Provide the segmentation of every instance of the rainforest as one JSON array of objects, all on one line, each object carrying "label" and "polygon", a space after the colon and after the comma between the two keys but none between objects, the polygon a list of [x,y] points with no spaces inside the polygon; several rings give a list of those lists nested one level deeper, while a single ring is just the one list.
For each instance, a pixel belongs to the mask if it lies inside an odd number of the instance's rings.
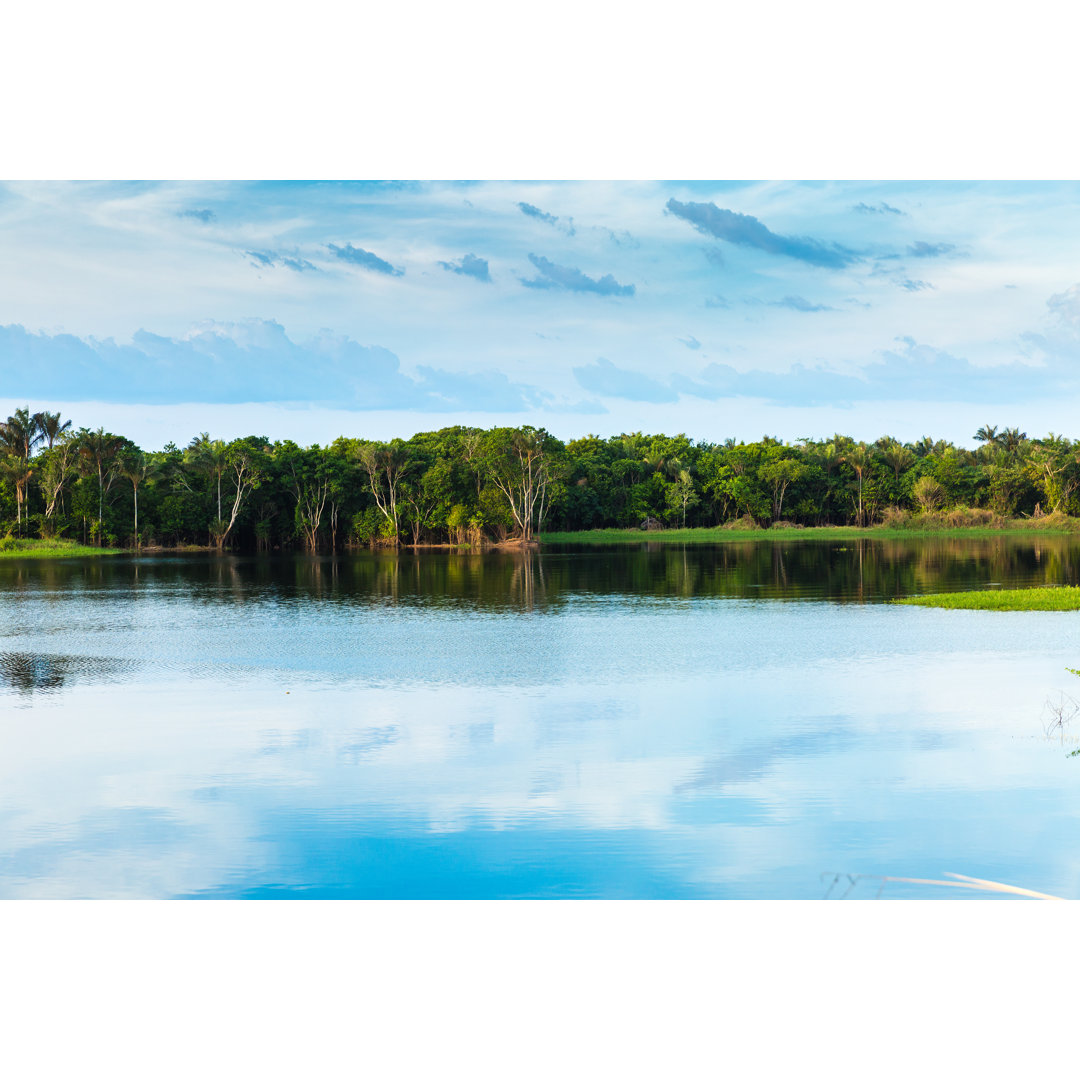
[{"label": "rainforest", "polygon": [[885,435],[872,443],[841,435],[790,442],[767,436],[755,442],[713,441],[636,432],[603,438],[592,434],[564,442],[540,427],[478,428],[455,426],[382,442],[342,436],[312,447],[255,435],[227,441],[199,433],[185,445],[146,451],[119,433],[75,427],[58,412],[31,412],[27,406],[0,423],[0,516],[9,548],[22,540],[73,541],[97,547],[151,549],[196,546],[222,550],[331,552],[360,546],[443,545],[479,547],[602,530],[664,531],[845,527],[925,531],[1014,527],[1071,530],[1080,511],[1080,443],[1053,433],[1035,439],[1016,428],[980,427],[972,450],[929,436],[908,444]]}]

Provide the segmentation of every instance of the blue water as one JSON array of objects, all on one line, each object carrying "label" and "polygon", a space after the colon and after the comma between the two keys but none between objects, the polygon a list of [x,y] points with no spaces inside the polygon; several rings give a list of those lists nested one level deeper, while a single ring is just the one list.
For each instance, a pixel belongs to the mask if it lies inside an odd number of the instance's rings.
[{"label": "blue water", "polygon": [[435,553],[312,559],[181,558],[0,565],[0,897],[713,897],[768,898],[979,896],[972,891],[881,881],[881,876],[941,879],[947,871],[1080,898],[1080,743],[1080,719],[1049,737],[1047,698],[1080,693],[1080,613],[988,613],[898,607],[880,602],[930,580],[951,588],[1071,579],[1079,553],[1064,541],[1039,548],[1003,541],[984,550],[916,542],[858,551],[794,541],[780,554],[748,549],[553,551],[529,558]]}]

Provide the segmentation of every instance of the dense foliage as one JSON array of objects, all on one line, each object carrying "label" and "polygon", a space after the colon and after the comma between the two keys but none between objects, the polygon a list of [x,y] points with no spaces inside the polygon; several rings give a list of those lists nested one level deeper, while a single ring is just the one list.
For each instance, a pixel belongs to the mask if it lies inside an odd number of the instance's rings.
[{"label": "dense foliage", "polygon": [[635,433],[606,438],[587,436],[564,444],[542,429],[452,427],[383,443],[341,437],[323,448],[252,436],[225,442],[201,433],[183,449],[171,444],[158,452],[143,451],[127,438],[99,430],[75,429],[57,414],[19,409],[0,426],[0,515],[10,536],[68,537],[101,545],[215,545],[220,548],[334,550],[357,544],[480,543],[512,537],[531,538],[538,529],[581,530],[607,527],[801,524],[806,525],[895,523],[964,508],[1001,518],[1080,513],[1080,443],[1054,434],[1035,440],[1016,429],[980,428],[974,452],[928,437],[907,445],[887,437],[869,445],[838,434],[822,441],[694,442],[683,434],[672,437]]}]

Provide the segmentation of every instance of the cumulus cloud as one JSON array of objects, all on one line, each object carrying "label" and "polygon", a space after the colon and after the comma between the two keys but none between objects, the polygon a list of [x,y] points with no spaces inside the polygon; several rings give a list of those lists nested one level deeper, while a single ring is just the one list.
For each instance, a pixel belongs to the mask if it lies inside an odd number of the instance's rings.
[{"label": "cumulus cloud", "polygon": [[380,346],[366,346],[344,336],[325,331],[306,341],[293,341],[277,321],[253,319],[235,323],[205,322],[178,339],[139,329],[128,344],[64,334],[31,333],[19,325],[0,326],[0,354],[9,359],[17,377],[6,379],[5,391],[24,398],[69,401],[103,400],[148,404],[187,402],[195,403],[304,402],[350,408],[438,411],[525,411],[545,405],[550,399],[548,394],[529,385],[515,383],[499,372],[452,372],[422,366],[414,377],[403,372],[397,355]]},{"label": "cumulus cloud", "polygon": [[956,250],[956,245],[949,243],[931,243],[923,241],[917,241],[907,247],[907,255],[915,257],[938,257],[950,254]]},{"label": "cumulus cloud", "polygon": [[864,202],[861,202],[852,207],[853,211],[866,214],[889,214],[905,216],[905,212],[884,202],[880,202],[874,205],[869,205]]},{"label": "cumulus cloud", "polygon": [[176,217],[197,220],[205,224],[216,221],[216,216],[215,212],[207,208],[201,208],[197,209],[188,209],[177,212]]},{"label": "cumulus cloud", "polygon": [[494,412],[515,412],[544,406],[552,401],[552,395],[533,387],[512,383],[506,375],[495,371],[468,373],[454,373],[423,366],[417,368],[420,388],[439,403],[428,406],[445,410],[460,409]]},{"label": "cumulus cloud", "polygon": [[671,381],[673,388],[685,394],[711,400],[734,397],[751,397],[789,405],[847,405],[870,401],[956,401],[992,403],[1044,396],[1060,385],[1065,372],[1047,373],[1048,377],[1040,381],[1037,369],[1020,363],[978,368],[966,360],[903,335],[890,349],[880,350],[874,362],[853,373],[838,372],[821,366],[795,364],[786,372],[738,371],[727,364],[711,363],[695,378],[677,374]]},{"label": "cumulus cloud", "polygon": [[845,267],[863,258],[860,254],[838,244],[824,242],[808,237],[786,236],[774,233],[755,217],[718,207],[713,203],[683,203],[673,198],[665,205],[668,212],[685,220],[701,232],[736,245],[754,248],[768,253],[789,257],[816,266],[836,269]]},{"label": "cumulus cloud", "polygon": [[282,266],[297,272],[316,271],[318,268],[310,262],[297,256],[290,256],[271,251],[259,251],[249,250],[242,253],[251,260],[251,265],[260,268],[268,268],[276,266]]},{"label": "cumulus cloud", "polygon": [[678,397],[677,391],[644,374],[618,367],[605,358],[598,358],[594,363],[574,368],[573,373],[578,383],[585,389],[603,396],[641,402],[668,403],[676,401]]},{"label": "cumulus cloud", "polygon": [[681,395],[712,401],[735,398],[754,398],[780,405],[815,406],[847,406],[870,401],[955,401],[996,403],[1043,397],[1078,383],[1071,364],[1064,363],[1038,368],[1020,362],[985,368],[904,335],[889,348],[877,351],[873,362],[854,372],[834,370],[823,365],[796,364],[782,372],[754,370],[740,371],[725,363],[709,363],[695,374],[677,373],[664,381],[619,367],[604,358],[573,370],[580,386],[603,397],[666,404]]},{"label": "cumulus cloud", "polygon": [[617,282],[613,275],[607,274],[598,279],[590,278],[577,268],[560,266],[543,257],[530,253],[528,257],[541,276],[531,279],[522,279],[522,284],[530,288],[543,289],[559,288],[581,293],[592,293],[609,296],[634,296],[636,287],[632,284],[624,285]]},{"label": "cumulus cloud", "polygon": [[337,258],[354,265],[390,276],[400,276],[404,275],[404,270],[395,267],[390,263],[371,252],[364,249],[355,247],[350,243],[340,246],[330,243],[328,248]]},{"label": "cumulus cloud", "polygon": [[444,269],[455,274],[472,277],[480,281],[488,283],[492,281],[487,260],[481,258],[471,253],[466,255],[456,262],[448,262],[440,261],[439,265]]}]

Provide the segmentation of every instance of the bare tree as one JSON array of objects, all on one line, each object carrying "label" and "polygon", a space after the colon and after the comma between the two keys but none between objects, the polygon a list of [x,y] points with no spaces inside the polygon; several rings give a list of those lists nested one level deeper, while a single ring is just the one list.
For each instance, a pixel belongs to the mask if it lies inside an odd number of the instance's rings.
[{"label": "bare tree", "polygon": [[552,453],[555,443],[545,430],[526,426],[519,429],[496,428],[489,432],[485,440],[485,473],[506,498],[523,541],[531,541],[535,529],[541,525],[548,507],[549,488],[552,480]]},{"label": "bare tree", "polygon": [[50,453],[42,455],[44,462],[40,470],[39,483],[46,502],[45,519],[51,521],[62,502],[63,489],[76,459],[76,445],[74,440],[65,433],[55,440],[55,445],[50,448]]},{"label": "bare tree", "polygon": [[406,448],[400,439],[387,443],[363,443],[360,449],[360,461],[368,476],[370,488],[378,508],[392,526],[395,544],[399,542],[400,519],[399,508],[399,490],[403,476],[409,467]]}]

